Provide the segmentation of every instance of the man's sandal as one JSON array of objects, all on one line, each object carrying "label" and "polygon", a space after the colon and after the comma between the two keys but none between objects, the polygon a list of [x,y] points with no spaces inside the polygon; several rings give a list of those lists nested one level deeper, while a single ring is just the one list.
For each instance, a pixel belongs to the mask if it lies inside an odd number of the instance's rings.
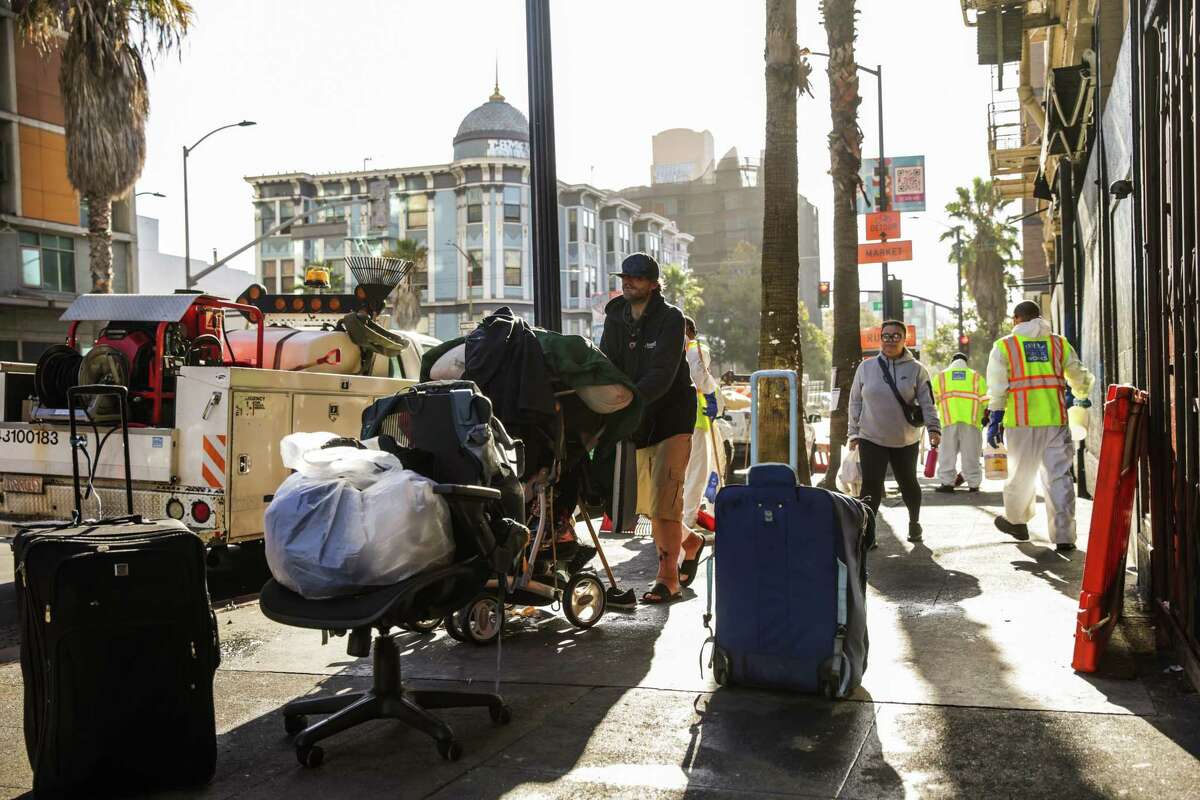
[{"label": "man's sandal", "polygon": [[698,567],[705,548],[707,545],[707,541],[702,537],[702,544],[693,557],[683,560],[680,565],[678,570],[680,577],[680,585],[683,587],[689,587],[695,579],[698,573]]},{"label": "man's sandal", "polygon": [[681,599],[683,593],[679,592],[672,594],[664,583],[659,582],[642,595],[641,602],[645,604],[668,604],[677,600]]}]

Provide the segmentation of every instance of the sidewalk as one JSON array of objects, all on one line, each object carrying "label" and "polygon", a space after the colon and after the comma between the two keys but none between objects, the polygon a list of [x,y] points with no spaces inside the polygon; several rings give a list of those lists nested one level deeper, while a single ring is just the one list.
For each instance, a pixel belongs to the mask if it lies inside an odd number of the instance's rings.
[{"label": "sidewalk", "polygon": [[[1200,699],[1167,659],[1150,651],[1153,633],[1133,619],[1105,677],[1079,677],[1070,668],[1073,625],[1090,505],[1080,501],[1081,550],[1068,560],[1047,546],[1041,506],[1030,543],[1017,544],[993,528],[992,518],[1001,511],[997,486],[980,494],[925,494],[923,546],[903,542],[907,514],[895,495],[886,501],[870,566],[870,665],[856,699],[834,703],[790,694],[717,688],[699,667],[704,601],[703,572],[686,602],[624,614],[611,611],[593,630],[577,632],[559,616],[513,626],[502,643],[503,690],[515,713],[512,725],[494,728],[483,711],[445,711],[466,749],[461,762],[442,763],[430,739],[390,722],[373,723],[327,741],[325,765],[313,771],[298,767],[277,710],[285,701],[309,692],[368,685],[369,661],[348,658],[343,638],[321,647],[319,634],[269,623],[252,603],[219,611],[224,659],[216,684],[220,736],[218,773],[210,787],[163,796],[217,798],[366,798],[768,797],[874,798],[880,797],[1193,798],[1200,780]],[[496,650],[451,642],[441,633],[434,637],[405,634],[404,669],[413,682],[460,681],[489,689],[496,676]],[[22,737],[20,666],[0,663],[0,787],[2,797],[19,796],[31,783]],[[605,539],[606,550],[621,581],[641,591],[653,578],[655,555],[649,539]]]}]

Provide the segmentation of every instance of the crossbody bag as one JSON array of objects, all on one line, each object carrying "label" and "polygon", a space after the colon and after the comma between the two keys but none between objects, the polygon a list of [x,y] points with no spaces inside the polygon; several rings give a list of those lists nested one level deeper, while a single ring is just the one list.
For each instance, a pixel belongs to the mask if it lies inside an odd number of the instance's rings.
[{"label": "crossbody bag", "polygon": [[[921,427],[924,423],[923,412],[919,405],[911,405],[904,400],[900,394],[895,382],[886,365],[884,358],[880,355],[879,362],[885,380],[902,409],[903,415],[907,423],[913,427]],[[919,392],[919,386],[915,390]]]}]

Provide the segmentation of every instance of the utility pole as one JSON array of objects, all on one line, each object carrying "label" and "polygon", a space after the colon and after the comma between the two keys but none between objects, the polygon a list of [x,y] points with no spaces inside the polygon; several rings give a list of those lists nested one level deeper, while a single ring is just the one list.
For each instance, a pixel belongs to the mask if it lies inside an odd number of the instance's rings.
[{"label": "utility pole", "polygon": [[[889,210],[888,183],[888,172],[885,159],[882,86],[882,65],[878,65],[873,73],[877,80],[877,94],[879,153],[878,173],[879,185],[878,210],[882,212]],[[888,283],[889,275],[888,264],[885,260],[881,265],[883,313],[884,319],[902,318],[902,309],[890,309],[888,301]],[[860,68],[870,73],[870,69]]]},{"label": "utility pole", "polygon": [[558,264],[557,183],[556,172],[549,0],[526,0],[528,84],[529,88],[531,227],[531,245],[535,322],[538,326],[551,331],[561,331],[561,290]]},{"label": "utility pole", "polygon": [[960,343],[964,336],[963,303],[962,264],[961,239],[961,228],[955,227],[955,253],[957,273],[957,304],[958,334]]}]

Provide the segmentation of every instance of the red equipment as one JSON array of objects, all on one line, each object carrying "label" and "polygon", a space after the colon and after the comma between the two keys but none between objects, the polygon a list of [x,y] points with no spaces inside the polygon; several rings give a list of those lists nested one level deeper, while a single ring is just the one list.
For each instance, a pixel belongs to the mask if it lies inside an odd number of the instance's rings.
[{"label": "red equipment", "polygon": [[938,447],[932,447],[928,452],[924,467],[924,477],[929,478],[933,478],[936,474],[938,458]]},{"label": "red equipment", "polygon": [[1104,430],[1094,497],[1088,549],[1080,595],[1072,667],[1079,672],[1094,672],[1118,617],[1122,600],[1123,574],[1138,474],[1138,462],[1142,452],[1142,427],[1147,401],[1146,393],[1128,385],[1109,385],[1104,410]]},{"label": "red equipment", "polygon": [[[129,387],[131,403],[139,400],[149,404],[148,424],[158,427],[166,423],[166,403],[174,400],[173,379],[165,363],[173,348],[182,348],[181,357],[194,350],[205,349],[228,365],[262,367],[263,312],[256,306],[229,302],[203,294],[178,294],[174,295],[81,295],[60,319],[70,322],[66,344],[70,349],[77,349],[77,331],[81,321],[102,321],[108,323],[95,340],[94,346],[106,345],[117,350],[126,358],[138,382]],[[224,315],[227,310],[243,314],[257,329],[255,360],[250,364],[236,362],[224,337]]]}]

